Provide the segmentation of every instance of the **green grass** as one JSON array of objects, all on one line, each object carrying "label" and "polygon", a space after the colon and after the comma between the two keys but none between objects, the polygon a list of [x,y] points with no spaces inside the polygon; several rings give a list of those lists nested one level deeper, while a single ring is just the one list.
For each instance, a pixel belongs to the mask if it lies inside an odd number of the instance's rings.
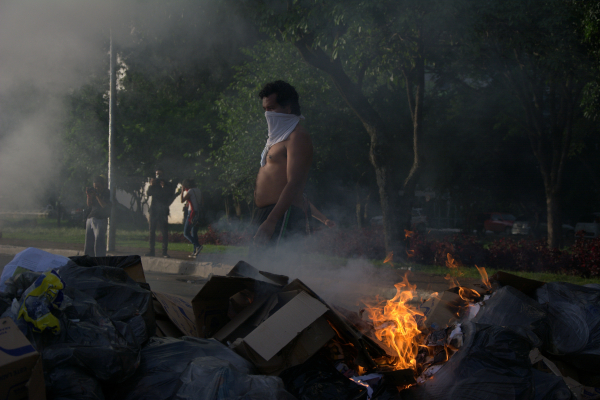
[{"label": "green grass", "polygon": [[[31,219],[5,220],[1,230],[3,238],[7,239],[41,241],[64,243],[79,244],[83,245],[85,241],[85,228],[77,226],[67,226],[57,227],[55,219],[43,218]],[[148,230],[117,229],[116,240],[116,246],[117,250],[121,247],[148,248]],[[228,252],[228,253],[244,255],[247,253],[247,247],[235,246],[205,245],[203,249],[203,254],[212,253],[218,254]],[[169,250],[178,251],[193,252],[193,246],[189,243],[169,243]],[[169,227],[171,232],[182,232],[182,225],[170,225]],[[160,243],[157,243],[157,247],[160,247]]]},{"label": "green grass", "polygon": [[[81,226],[69,226],[57,227],[55,219],[46,218],[28,219],[5,219],[1,226],[3,238],[39,241],[47,241],[65,243],[84,244],[85,238],[85,229]],[[147,238],[148,230],[117,229],[116,247],[148,248]],[[516,275],[528,278],[547,282],[552,281],[560,281],[578,284],[600,283],[600,278],[594,278],[588,279],[576,276],[547,273],[519,272],[506,271]],[[395,269],[406,269],[410,267],[412,271],[417,271],[430,274],[441,275],[447,275],[450,271],[446,266],[424,265],[409,263],[395,263]],[[242,256],[247,256],[248,247],[238,246],[204,245],[203,254],[221,254],[225,252]],[[309,262],[342,266],[347,265],[349,259],[312,253],[307,255]],[[188,243],[169,243],[169,250],[192,252],[192,245]],[[480,276],[476,268],[462,266],[461,271],[466,278],[479,278]],[[375,267],[389,268],[389,264],[383,264],[383,260],[369,260]],[[182,225],[169,225],[170,232],[182,232]],[[488,276],[492,276],[498,269],[487,269]],[[159,248],[160,243],[156,243]]]}]

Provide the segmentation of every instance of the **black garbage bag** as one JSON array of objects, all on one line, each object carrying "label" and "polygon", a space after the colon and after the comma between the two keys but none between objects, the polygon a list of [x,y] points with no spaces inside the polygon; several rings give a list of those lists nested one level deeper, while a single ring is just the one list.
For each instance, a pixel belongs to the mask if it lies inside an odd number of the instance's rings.
[{"label": "black garbage bag", "polygon": [[97,257],[93,257],[86,255],[82,256],[77,256],[69,257],[73,262],[79,266],[85,267],[104,266],[116,267],[121,269],[136,265],[141,262],[141,258],[139,255],[117,256]]},{"label": "black garbage bag", "polygon": [[511,329],[498,326],[477,324],[469,322],[461,326],[466,337],[462,348],[436,373],[434,378],[408,390],[406,398],[421,399],[507,400],[512,399],[529,399],[533,400],[554,399],[571,399],[571,393],[562,379],[557,379],[551,375],[545,376],[533,371],[529,358],[532,343],[527,337]]},{"label": "black garbage bag", "polygon": [[346,399],[349,400],[366,400],[368,396],[367,388],[356,383],[346,377],[332,366],[324,357],[318,353],[302,364],[287,369],[280,374],[287,390],[299,400],[311,400],[315,399],[328,400]]},{"label": "black garbage bag", "polygon": [[[120,329],[124,329],[124,324],[129,325],[130,330],[134,335],[132,339],[139,348],[147,339],[155,335],[156,328],[152,303],[151,292],[141,287],[134,281],[121,268],[100,266],[92,267],[82,267],[70,264],[58,270],[66,287],[72,287],[92,297],[102,309],[106,311],[111,319]],[[124,331],[124,336],[129,337]]]},{"label": "black garbage bag", "polygon": [[[472,320],[473,323],[509,327],[518,331],[532,340],[538,341],[531,336],[531,331],[536,335],[538,339],[543,342],[547,338],[549,330],[549,323],[547,314],[545,309],[537,302],[511,286],[505,286],[500,289],[489,299]],[[533,343],[535,347],[541,346],[542,342]]]},{"label": "black garbage bag", "polygon": [[105,390],[108,398],[116,400],[143,399],[147,400],[172,399],[205,399],[209,400],[242,399],[288,400],[294,398],[284,390],[282,380],[276,377],[252,375],[256,370],[253,365],[230,349],[214,339],[203,339],[184,337],[180,339],[155,337],[151,339],[141,352],[141,364],[134,376],[121,384]]},{"label": "black garbage bag", "polygon": [[545,349],[553,354],[562,356],[561,359],[577,366],[585,364],[587,371],[600,372],[600,289],[561,282],[551,282],[538,289],[536,295],[539,303],[547,308],[551,327],[551,336]]},{"label": "black garbage bag", "polygon": [[45,373],[45,381],[47,389],[46,394],[49,399],[58,400],[104,400],[105,398],[100,384],[98,380],[86,374],[77,368],[67,367],[55,368],[50,371]]},{"label": "black garbage bag", "polygon": [[133,375],[139,363],[140,347],[126,339],[113,323],[108,315],[97,303],[92,297],[67,286],[64,290],[64,298],[59,317],[61,328],[57,335],[46,332],[41,334],[31,333],[33,343],[37,350],[41,352],[45,371],[69,367],[76,368],[100,380],[118,382],[124,380]]}]

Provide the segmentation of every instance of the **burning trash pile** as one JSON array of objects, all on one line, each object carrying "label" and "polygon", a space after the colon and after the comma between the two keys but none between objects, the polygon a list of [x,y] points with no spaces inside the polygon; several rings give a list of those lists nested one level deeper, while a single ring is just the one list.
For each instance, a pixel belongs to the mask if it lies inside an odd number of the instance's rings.
[{"label": "burning trash pile", "polygon": [[0,282],[0,392],[0,398],[59,399],[264,399],[280,400],[337,399],[600,399],[600,342],[600,288],[558,283],[542,283],[499,272],[490,283],[482,268],[482,284],[479,290],[462,287],[457,283],[458,265],[449,255],[448,265],[454,273],[452,289],[421,299],[406,278],[396,285],[396,294],[390,299],[363,299],[365,306],[354,311],[328,304],[301,281],[261,271],[241,260],[226,276],[209,276],[191,301],[175,295],[153,291],[146,282],[139,256],[94,258],[80,257],[66,258],[28,248],[5,267]]}]

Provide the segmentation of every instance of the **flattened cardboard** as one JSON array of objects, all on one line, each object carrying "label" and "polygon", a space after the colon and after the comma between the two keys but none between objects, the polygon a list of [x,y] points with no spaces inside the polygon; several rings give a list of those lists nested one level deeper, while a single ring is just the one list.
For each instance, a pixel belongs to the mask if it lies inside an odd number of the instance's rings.
[{"label": "flattened cardboard", "polygon": [[[156,299],[161,305],[172,323],[186,336],[198,337],[198,330],[196,326],[193,310],[192,306],[188,300],[179,296],[157,292],[153,292]],[[168,334],[163,330],[164,335]]]},{"label": "flattened cardboard", "polygon": [[[249,323],[245,324],[248,320],[251,317],[260,310],[264,308],[265,310],[273,307],[277,298],[273,295],[268,297],[264,297],[256,300],[244,309],[233,318],[214,335],[213,338],[224,343],[235,340],[240,337],[244,337],[257,326],[253,323]],[[247,325],[245,330],[243,329],[243,325]]]},{"label": "flattened cardboard", "polygon": [[260,271],[251,265],[244,261],[239,261],[232,269],[227,275],[233,277],[247,277],[266,282],[276,284],[282,286],[287,285],[289,280],[287,276],[275,274],[263,271]]},{"label": "flattened cardboard", "polygon": [[465,306],[466,302],[461,299],[459,295],[450,291],[445,291],[434,297],[432,297],[419,305],[419,310],[424,313],[425,319],[424,324],[434,329],[438,329],[447,327],[457,319],[457,314],[459,307]]},{"label": "flattened cardboard", "polygon": [[201,289],[192,301],[192,305],[199,337],[206,338],[211,337],[230,321],[227,315],[230,297],[243,290],[248,289],[255,293],[255,298],[261,298],[279,290],[281,286],[245,277],[211,276],[201,287]]},{"label": "flattened cardboard", "polygon": [[377,366],[367,349],[370,349],[373,353],[380,354],[385,354],[384,350],[378,347],[376,343],[369,339],[354,328],[351,328],[351,324],[340,314],[329,307],[325,301],[321,298],[300,280],[296,279],[282,289],[282,291],[304,290],[329,308],[329,311],[325,314],[328,320],[339,335],[353,345],[357,351],[356,363],[361,366],[368,369],[376,368]]},{"label": "flattened cardboard", "polygon": [[16,400],[19,399],[45,399],[45,386],[41,362],[41,358],[39,354],[10,318],[0,318],[0,399]]},{"label": "flattened cardboard", "polygon": [[503,271],[499,271],[491,277],[491,280],[498,282],[502,286],[509,285],[513,287],[527,295],[531,297],[535,296],[535,291],[539,288],[543,286],[545,282],[525,278],[512,274]]},{"label": "flattened cardboard", "polygon": [[335,331],[323,315],[314,322],[295,339],[268,361],[263,358],[257,353],[241,338],[236,340],[230,347],[239,354],[250,361],[256,366],[260,373],[267,375],[277,375],[286,369],[304,362],[330,341],[336,335]]},{"label": "flattened cardboard", "polygon": [[268,361],[304,330],[310,326],[314,321],[325,313],[328,309],[327,307],[304,291],[302,291],[255,329],[250,334],[244,338],[244,342],[249,346],[264,359]]}]

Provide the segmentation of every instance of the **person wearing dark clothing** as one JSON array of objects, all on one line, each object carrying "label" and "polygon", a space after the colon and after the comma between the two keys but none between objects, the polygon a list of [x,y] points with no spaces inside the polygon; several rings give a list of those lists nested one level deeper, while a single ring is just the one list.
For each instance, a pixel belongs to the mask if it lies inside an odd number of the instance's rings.
[{"label": "person wearing dark clothing", "polygon": [[[273,235],[269,239],[268,244],[273,245],[277,245],[282,241],[299,236],[304,236],[311,233],[311,227],[310,222],[311,214],[311,210],[308,206],[306,213],[302,208],[292,205],[276,223]],[[266,206],[257,208],[252,223],[257,227],[266,221],[276,204]]]},{"label": "person wearing dark clothing", "polygon": [[168,225],[169,207],[177,195],[175,192],[175,185],[171,182],[166,180],[163,175],[163,171],[159,169],[156,172],[156,178],[153,178],[147,192],[148,197],[152,197],[151,204],[149,211],[149,243],[150,251],[145,256],[155,256],[155,248],[156,232],[157,226],[160,230],[162,235],[162,256],[168,258],[169,256],[167,252],[168,248]]},{"label": "person wearing dark clothing", "polygon": [[194,180],[190,179],[185,179],[182,183],[181,202],[186,204],[186,209],[188,212],[184,213],[184,237],[193,245],[194,251],[189,257],[194,258],[198,256],[203,247],[199,242],[198,235],[199,225],[194,223],[194,218],[202,216],[202,194],[200,189],[196,187]]},{"label": "person wearing dark clothing", "polygon": [[97,175],[94,179],[92,188],[87,188],[86,192],[87,196],[87,205],[90,209],[89,213],[86,220],[86,229],[84,250],[84,254],[95,257],[102,257],[106,256],[106,232],[112,204],[110,200],[110,192],[107,190],[105,181],[103,177]]}]

